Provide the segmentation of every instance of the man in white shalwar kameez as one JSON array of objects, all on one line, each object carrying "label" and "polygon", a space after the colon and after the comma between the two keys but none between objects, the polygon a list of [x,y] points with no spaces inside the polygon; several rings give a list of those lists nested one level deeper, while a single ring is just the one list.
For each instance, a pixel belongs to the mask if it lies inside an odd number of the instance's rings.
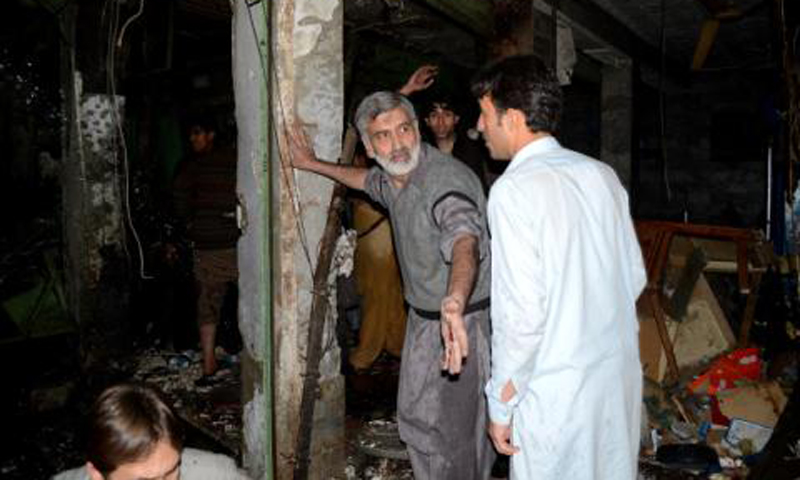
[{"label": "man in white shalwar kameez", "polygon": [[488,207],[492,259],[491,314],[492,326],[491,377],[486,388],[490,418],[489,434],[498,452],[511,456],[511,479],[530,480],[636,479],[639,442],[642,378],[638,347],[638,331],[635,303],[647,280],[641,254],[629,212],[628,196],[611,167],[561,146],[553,136],[560,116],[562,96],[555,76],[534,56],[508,57],[480,72],[471,86],[482,110],[477,124],[494,159],[512,159],[505,172],[492,187]]}]

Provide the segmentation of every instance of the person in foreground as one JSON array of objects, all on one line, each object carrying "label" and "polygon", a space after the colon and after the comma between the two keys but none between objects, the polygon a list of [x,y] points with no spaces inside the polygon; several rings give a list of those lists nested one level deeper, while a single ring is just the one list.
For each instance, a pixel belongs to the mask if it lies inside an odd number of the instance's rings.
[{"label": "person in foreground", "polygon": [[94,403],[89,420],[87,458],[85,466],[63,472],[53,477],[55,480],[245,480],[249,478],[237,468],[232,459],[226,456],[184,447],[180,421],[155,390],[143,385],[123,384],[107,388]]},{"label": "person in foreground", "polygon": [[[388,210],[409,310],[400,372],[397,413],[400,436],[406,444],[416,480],[467,480],[488,478],[493,458],[491,445],[486,434],[485,400],[482,390],[488,370],[489,249],[485,218],[485,199],[481,182],[467,166],[421,141],[417,119],[412,104],[397,92],[376,92],[365,98],[356,111],[355,123],[367,152],[381,166],[368,169],[342,166],[318,160],[299,125],[290,130],[293,167],[328,176],[354,189],[362,190]],[[442,373],[443,366],[450,375]]]},{"label": "person in foreground", "polygon": [[478,72],[471,87],[482,111],[477,124],[494,159],[512,161],[493,186],[488,203],[488,216],[492,242],[492,337],[491,376],[485,390],[488,400],[490,420],[489,434],[498,452],[511,456],[511,479],[607,479],[621,480],[636,479],[642,392],[642,373],[638,350],[638,330],[635,303],[647,280],[629,209],[627,194],[613,170],[603,163],[562,147],[553,136],[561,114],[562,96],[555,76],[534,56],[509,57]]}]

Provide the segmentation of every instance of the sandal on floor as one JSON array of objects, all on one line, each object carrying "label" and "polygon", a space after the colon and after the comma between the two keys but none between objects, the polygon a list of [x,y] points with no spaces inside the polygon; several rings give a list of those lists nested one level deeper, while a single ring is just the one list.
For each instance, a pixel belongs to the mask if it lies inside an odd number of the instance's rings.
[{"label": "sandal on floor", "polygon": [[202,375],[199,379],[195,380],[194,385],[197,387],[212,387],[220,382],[220,378],[217,377],[216,374],[211,374],[209,375]]}]

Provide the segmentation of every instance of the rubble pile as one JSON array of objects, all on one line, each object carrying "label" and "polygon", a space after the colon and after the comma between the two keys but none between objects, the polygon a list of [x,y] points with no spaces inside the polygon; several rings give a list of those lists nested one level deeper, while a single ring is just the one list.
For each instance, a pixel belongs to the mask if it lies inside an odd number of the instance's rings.
[{"label": "rubble pile", "polygon": [[800,461],[795,447],[800,436],[800,425],[791,425],[779,441],[773,439],[785,410],[799,407],[789,401],[798,378],[798,311],[785,305],[796,305],[797,282],[784,281],[795,277],[796,271],[784,260],[771,255],[771,246],[762,242],[755,233],[737,229],[656,222],[637,224],[647,266],[649,283],[637,306],[640,320],[640,350],[645,378],[642,433],[642,478],[647,478],[648,466],[670,469],[700,478],[728,479],[769,477],[750,477],[753,468],[766,461],[770,449],[785,448],[778,443],[789,441],[789,453],[780,460],[787,462]]}]

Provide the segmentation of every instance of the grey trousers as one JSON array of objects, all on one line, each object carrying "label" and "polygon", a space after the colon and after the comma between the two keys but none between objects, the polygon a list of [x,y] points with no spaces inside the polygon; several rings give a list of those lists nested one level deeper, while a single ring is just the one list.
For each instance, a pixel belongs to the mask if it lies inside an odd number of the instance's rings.
[{"label": "grey trousers", "polygon": [[495,454],[487,434],[487,417],[485,396],[483,390],[489,374],[489,332],[488,309],[472,313],[465,317],[469,341],[469,352],[461,374],[456,377],[450,376],[441,370],[443,351],[439,322],[421,318],[411,309],[409,313],[401,365],[398,398],[398,425],[401,438],[406,444],[416,480],[488,480]]}]

